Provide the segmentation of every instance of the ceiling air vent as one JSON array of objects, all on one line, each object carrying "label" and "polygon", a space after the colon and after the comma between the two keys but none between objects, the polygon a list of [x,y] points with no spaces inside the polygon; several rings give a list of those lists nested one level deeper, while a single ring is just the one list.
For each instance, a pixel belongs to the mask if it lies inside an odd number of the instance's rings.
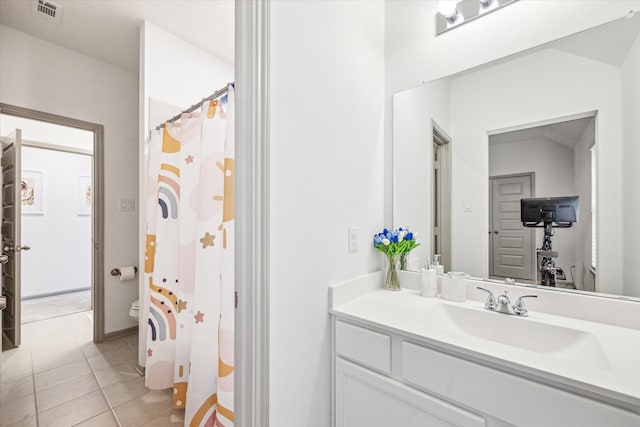
[{"label": "ceiling air vent", "polygon": [[60,25],[62,14],[63,7],[50,1],[40,0],[32,0],[32,12],[33,14],[46,20]]}]

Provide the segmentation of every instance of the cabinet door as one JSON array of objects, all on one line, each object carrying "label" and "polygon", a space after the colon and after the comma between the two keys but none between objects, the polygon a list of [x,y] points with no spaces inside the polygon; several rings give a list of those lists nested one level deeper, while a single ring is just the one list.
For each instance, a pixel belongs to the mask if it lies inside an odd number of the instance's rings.
[{"label": "cabinet door", "polygon": [[402,347],[402,368],[401,379],[419,389],[439,395],[465,406],[520,427],[640,427],[640,415],[635,413],[612,406],[521,377],[510,374],[409,342],[403,342]]},{"label": "cabinet door", "polygon": [[418,391],[393,380],[351,363],[338,357],[336,361],[336,427],[390,426],[401,427],[476,427],[485,426],[485,420],[480,416]]}]

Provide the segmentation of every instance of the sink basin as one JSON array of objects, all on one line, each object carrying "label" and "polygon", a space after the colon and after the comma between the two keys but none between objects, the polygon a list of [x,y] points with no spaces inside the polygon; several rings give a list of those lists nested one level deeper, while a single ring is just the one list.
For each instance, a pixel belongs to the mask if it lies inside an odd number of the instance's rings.
[{"label": "sink basin", "polygon": [[611,364],[602,346],[596,337],[588,332],[561,326],[539,322],[529,318],[523,318],[471,307],[445,304],[438,304],[426,312],[426,317],[425,321],[437,328],[541,354],[569,361],[576,364],[586,365],[603,369],[611,369]]}]

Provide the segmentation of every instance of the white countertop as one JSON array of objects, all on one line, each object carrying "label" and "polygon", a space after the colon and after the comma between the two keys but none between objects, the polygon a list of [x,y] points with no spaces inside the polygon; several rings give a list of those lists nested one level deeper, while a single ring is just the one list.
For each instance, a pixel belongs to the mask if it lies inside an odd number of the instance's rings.
[{"label": "white countertop", "polygon": [[[470,359],[498,369],[621,406],[640,414],[640,330],[636,329],[530,310],[528,319],[485,311],[482,302],[470,300],[463,303],[448,302],[438,298],[424,298],[416,290],[386,291],[380,288],[372,288],[361,279],[359,283],[352,283],[348,298],[344,298],[344,288],[339,298],[332,293],[332,304],[331,313],[338,318],[355,321],[407,337],[413,340],[464,358]],[[569,358],[503,344],[496,341],[478,337],[438,325],[429,314],[437,310],[447,309],[447,305],[482,311],[491,316],[497,316],[495,322],[491,317],[491,328],[500,328],[501,322],[537,322],[536,326],[553,325],[586,332],[595,338],[604,352],[596,364],[577,354]],[[458,308],[448,307],[455,312]]]}]

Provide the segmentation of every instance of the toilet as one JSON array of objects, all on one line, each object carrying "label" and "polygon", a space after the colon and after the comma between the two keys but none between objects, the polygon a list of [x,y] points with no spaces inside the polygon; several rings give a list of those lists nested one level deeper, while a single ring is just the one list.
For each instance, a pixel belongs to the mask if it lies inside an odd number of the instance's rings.
[{"label": "toilet", "polygon": [[136,322],[139,318],[139,300],[135,300],[131,305],[130,311],[129,313],[130,317],[136,320]]}]

